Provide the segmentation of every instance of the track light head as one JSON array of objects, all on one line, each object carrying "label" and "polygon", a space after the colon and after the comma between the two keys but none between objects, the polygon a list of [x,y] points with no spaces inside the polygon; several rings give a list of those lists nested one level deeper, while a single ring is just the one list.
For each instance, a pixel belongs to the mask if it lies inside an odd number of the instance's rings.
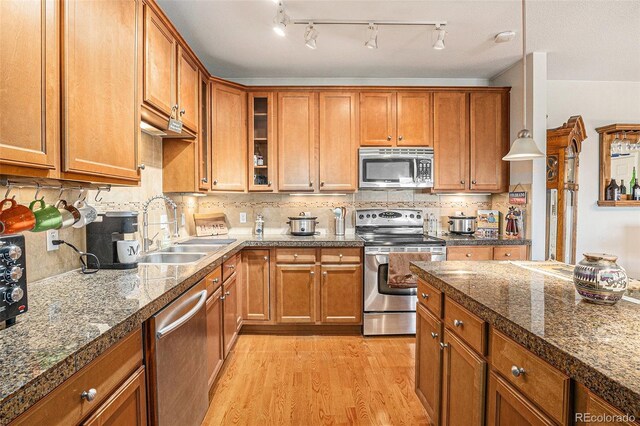
[{"label": "track light head", "polygon": [[432,47],[436,50],[443,50],[445,49],[445,45],[444,40],[446,35],[446,31],[439,25],[436,25],[436,29],[434,31],[437,37],[435,42]]},{"label": "track light head", "polygon": [[377,25],[370,23],[368,27],[369,33],[369,38],[367,42],[365,42],[365,46],[370,49],[377,49],[378,47],[377,38],[378,32]]},{"label": "track light head", "polygon": [[280,36],[284,37],[286,34],[286,26],[289,24],[290,20],[289,16],[286,13],[282,1],[278,1],[278,6],[277,13],[273,20],[274,24],[273,28],[274,32]]},{"label": "track light head", "polygon": [[310,22],[308,26],[306,28],[304,36],[306,46],[314,51],[317,47],[316,40],[318,36],[318,32],[315,28],[312,22]]}]

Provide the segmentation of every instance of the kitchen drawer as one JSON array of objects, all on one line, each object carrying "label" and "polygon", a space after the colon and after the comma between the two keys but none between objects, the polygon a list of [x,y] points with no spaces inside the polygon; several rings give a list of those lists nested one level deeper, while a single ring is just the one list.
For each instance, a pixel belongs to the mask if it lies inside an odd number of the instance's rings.
[{"label": "kitchen drawer", "polygon": [[224,261],[222,265],[222,281],[224,282],[235,273],[239,266],[239,252]]},{"label": "kitchen drawer", "polygon": [[329,248],[327,249],[321,249],[321,263],[336,263],[340,264],[351,263],[361,263],[362,260],[361,255],[361,248]]},{"label": "kitchen drawer", "polygon": [[472,261],[493,260],[493,246],[454,246],[452,247],[447,247],[447,260],[468,260]]},{"label": "kitchen drawer", "polygon": [[419,303],[423,305],[432,313],[438,318],[442,318],[442,301],[443,297],[442,292],[421,279],[419,279],[418,284],[417,295]]},{"label": "kitchen drawer", "polygon": [[218,266],[214,271],[210,273],[205,277],[205,281],[207,292],[209,298],[222,284],[222,267]]},{"label": "kitchen drawer", "polygon": [[523,245],[509,245],[505,246],[495,246],[493,249],[493,260],[527,260],[527,246]]},{"label": "kitchen drawer", "polygon": [[[490,357],[492,368],[556,421],[562,424],[567,424],[568,420],[569,394],[569,378],[541,359],[526,349],[496,330],[492,328],[491,335]],[[524,369],[520,374],[516,369]]]},{"label": "kitchen drawer", "polygon": [[[101,355],[64,382],[41,400],[33,407],[14,421],[11,425],[64,425],[77,424],[90,413],[97,408],[134,372],[142,365],[142,333],[140,327]],[[97,392],[94,400],[90,402],[82,398],[80,394],[94,388]]]},{"label": "kitchen drawer", "polygon": [[486,323],[482,320],[457,303],[448,298],[445,298],[444,306],[444,320],[445,326],[458,336],[468,343],[470,347],[480,354],[484,355],[486,348]]},{"label": "kitchen drawer", "polygon": [[276,249],[276,263],[299,264],[314,264],[316,261],[316,249],[304,249],[287,248],[283,249]]}]

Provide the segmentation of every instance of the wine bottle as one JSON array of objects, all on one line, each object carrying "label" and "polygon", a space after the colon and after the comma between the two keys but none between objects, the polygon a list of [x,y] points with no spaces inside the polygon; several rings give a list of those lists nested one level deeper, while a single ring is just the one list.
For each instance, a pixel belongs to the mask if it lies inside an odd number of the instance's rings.
[{"label": "wine bottle", "polygon": [[632,189],[632,200],[639,201],[640,201],[640,186],[638,182],[639,181],[636,181]]},{"label": "wine bottle", "polygon": [[629,184],[630,192],[633,196],[632,192],[637,182],[636,175],[636,167],[633,167],[632,176],[630,183]]},{"label": "wine bottle", "polygon": [[609,201],[616,201],[620,200],[620,189],[615,180],[616,179],[611,179],[610,183],[609,184],[606,189],[605,195],[605,199]]},{"label": "wine bottle", "polygon": [[621,183],[619,188],[620,194],[625,194],[627,193],[626,189],[627,189],[624,183],[624,180],[621,180]]}]

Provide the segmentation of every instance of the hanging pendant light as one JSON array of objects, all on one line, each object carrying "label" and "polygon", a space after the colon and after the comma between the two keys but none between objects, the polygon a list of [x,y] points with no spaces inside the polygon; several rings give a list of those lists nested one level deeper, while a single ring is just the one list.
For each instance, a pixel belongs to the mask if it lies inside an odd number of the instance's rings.
[{"label": "hanging pendant light", "polygon": [[527,102],[527,74],[526,51],[526,7],[525,0],[522,0],[522,53],[523,75],[523,129],[519,131],[517,137],[511,146],[510,150],[507,155],[503,157],[503,161],[525,161],[546,156],[538,148],[530,132],[527,128],[527,114],[526,110]]}]

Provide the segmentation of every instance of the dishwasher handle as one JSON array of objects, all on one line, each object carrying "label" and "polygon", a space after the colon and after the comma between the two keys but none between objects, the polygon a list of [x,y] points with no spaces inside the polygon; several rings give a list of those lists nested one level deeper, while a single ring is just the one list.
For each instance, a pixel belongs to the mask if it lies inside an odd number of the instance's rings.
[{"label": "dishwasher handle", "polygon": [[207,294],[207,290],[202,290],[199,294],[199,299],[196,305],[184,315],[175,321],[163,328],[157,331],[156,336],[159,340],[172,331],[178,328],[188,321],[203,307],[206,302]]}]

